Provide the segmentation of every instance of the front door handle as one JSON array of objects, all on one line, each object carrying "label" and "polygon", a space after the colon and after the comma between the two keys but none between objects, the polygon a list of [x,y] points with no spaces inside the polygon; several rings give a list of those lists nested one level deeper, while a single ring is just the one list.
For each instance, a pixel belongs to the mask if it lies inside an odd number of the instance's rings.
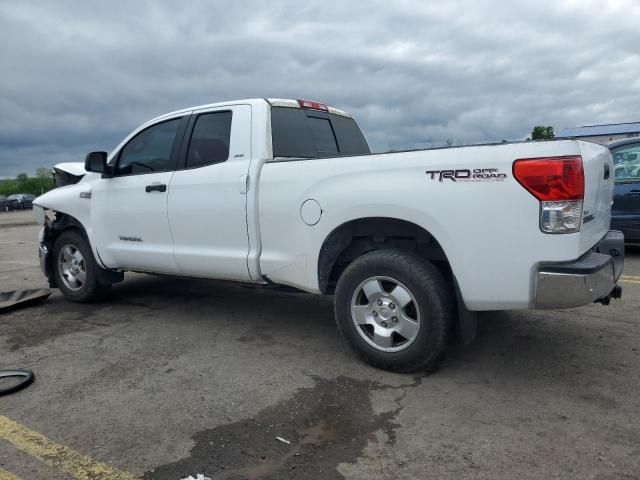
[{"label": "front door handle", "polygon": [[167,187],[166,184],[161,184],[156,184],[147,185],[144,190],[148,193],[149,193],[153,191],[166,192]]}]

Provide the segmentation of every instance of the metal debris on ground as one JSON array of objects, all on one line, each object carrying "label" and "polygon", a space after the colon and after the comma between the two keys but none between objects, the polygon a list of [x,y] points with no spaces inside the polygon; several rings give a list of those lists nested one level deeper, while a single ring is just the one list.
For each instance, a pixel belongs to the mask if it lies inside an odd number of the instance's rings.
[{"label": "metal debris on ground", "polygon": [[291,444],[291,442],[281,437],[275,437],[277,440],[283,443],[287,444]]},{"label": "metal debris on ground", "polygon": [[197,475],[194,479],[194,477],[190,475],[190,476],[180,480],[212,480],[211,478],[207,477],[203,474],[197,474]]},{"label": "metal debris on ground", "polygon": [[9,311],[17,308],[24,307],[43,301],[51,295],[52,291],[51,289],[30,289],[26,290],[20,290],[16,291],[0,292],[0,313]]}]

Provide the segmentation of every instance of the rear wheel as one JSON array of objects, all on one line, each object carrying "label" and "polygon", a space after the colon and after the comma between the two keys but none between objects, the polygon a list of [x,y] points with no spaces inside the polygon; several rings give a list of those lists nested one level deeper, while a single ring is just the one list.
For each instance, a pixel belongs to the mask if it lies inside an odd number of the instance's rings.
[{"label": "rear wheel", "polygon": [[102,299],[108,292],[111,286],[99,284],[96,273],[97,267],[90,246],[82,234],[75,230],[64,231],[56,240],[53,249],[53,257],[54,273],[57,286],[66,298],[72,301],[84,303]]},{"label": "rear wheel", "polygon": [[454,315],[454,303],[450,288],[440,271],[430,262],[411,252],[388,250],[379,250],[363,255],[349,265],[338,281],[335,298],[335,313],[339,329],[352,348],[371,365],[384,369],[401,372],[410,372],[434,369],[445,348],[448,334]]}]

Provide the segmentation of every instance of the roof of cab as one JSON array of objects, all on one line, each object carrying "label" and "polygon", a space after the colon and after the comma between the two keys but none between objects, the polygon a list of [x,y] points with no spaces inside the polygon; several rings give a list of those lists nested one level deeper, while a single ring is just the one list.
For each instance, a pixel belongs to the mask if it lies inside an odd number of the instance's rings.
[{"label": "roof of cab", "polygon": [[[154,123],[164,118],[197,110],[237,105],[254,105],[267,103],[272,106],[295,108],[301,108],[298,100],[271,98],[255,98],[251,99],[246,99],[229,101],[206,104],[184,108],[161,115],[154,118],[145,123],[146,124]],[[328,107],[329,112],[335,114],[351,118],[350,114],[342,110],[337,109],[333,107]]]},{"label": "roof of cab", "polygon": [[610,149],[612,149],[631,144],[640,144],[640,137],[632,137],[624,139],[623,139],[611,142],[609,142],[606,146]]}]

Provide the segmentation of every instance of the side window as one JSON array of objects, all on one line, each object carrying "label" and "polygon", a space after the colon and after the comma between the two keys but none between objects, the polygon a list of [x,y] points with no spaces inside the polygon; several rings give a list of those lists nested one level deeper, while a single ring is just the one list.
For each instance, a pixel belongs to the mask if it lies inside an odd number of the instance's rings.
[{"label": "side window", "polygon": [[640,143],[636,144],[626,145],[613,150],[614,170],[614,174],[615,182],[640,182]]},{"label": "side window", "polygon": [[115,171],[115,175],[141,174],[166,171],[173,169],[171,158],[172,149],[181,120],[178,118],[149,127],[138,134],[126,144],[120,152]]},{"label": "side window", "polygon": [[229,156],[229,150],[232,115],[231,111],[218,112],[199,115],[194,126],[187,154],[186,165],[187,168],[194,168],[226,161]]}]

